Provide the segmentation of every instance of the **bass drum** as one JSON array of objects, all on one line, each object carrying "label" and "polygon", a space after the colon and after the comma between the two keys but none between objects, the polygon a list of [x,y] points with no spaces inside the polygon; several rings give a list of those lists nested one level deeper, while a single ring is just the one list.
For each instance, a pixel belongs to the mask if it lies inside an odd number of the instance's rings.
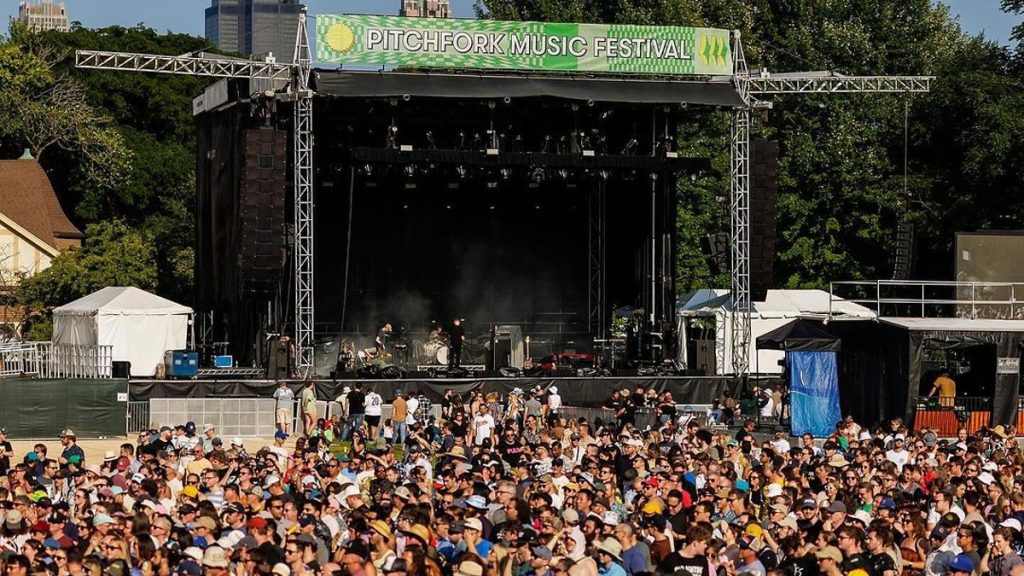
[{"label": "bass drum", "polygon": [[449,348],[446,346],[442,346],[437,350],[436,357],[437,363],[443,366],[448,366],[448,356]]}]

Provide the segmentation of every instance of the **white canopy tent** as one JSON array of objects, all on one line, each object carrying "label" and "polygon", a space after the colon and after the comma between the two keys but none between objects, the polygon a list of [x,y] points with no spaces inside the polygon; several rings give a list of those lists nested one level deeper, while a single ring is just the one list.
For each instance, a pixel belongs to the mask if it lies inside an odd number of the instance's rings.
[{"label": "white canopy tent", "polygon": [[[778,362],[784,358],[784,352],[773,350],[756,350],[756,338],[786,324],[795,318],[842,320],[872,320],[878,318],[875,312],[863,306],[835,297],[822,290],[769,290],[764,302],[752,302],[750,347],[749,356],[751,373],[782,374],[783,368]],[[732,363],[732,300],[728,290],[720,289],[703,289],[687,295],[677,301],[677,323],[680,342],[686,342],[689,318],[709,318],[715,321],[715,358],[717,375],[733,374]],[[685,346],[680,345],[680,361],[686,365]]]},{"label": "white canopy tent", "polygon": [[168,350],[186,349],[190,318],[192,309],[134,287],[107,287],[53,310],[54,343],[77,345],[111,345],[113,361],[127,361],[131,363],[131,376],[153,376]]}]

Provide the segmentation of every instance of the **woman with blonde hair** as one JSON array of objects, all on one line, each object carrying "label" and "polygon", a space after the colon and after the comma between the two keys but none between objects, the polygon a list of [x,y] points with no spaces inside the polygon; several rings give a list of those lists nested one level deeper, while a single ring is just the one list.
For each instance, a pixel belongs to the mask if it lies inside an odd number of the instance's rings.
[{"label": "woman with blonde hair", "polygon": [[123,539],[118,537],[114,537],[109,539],[105,542],[103,552],[104,566],[107,567],[120,560],[128,563],[130,559],[127,542]]}]

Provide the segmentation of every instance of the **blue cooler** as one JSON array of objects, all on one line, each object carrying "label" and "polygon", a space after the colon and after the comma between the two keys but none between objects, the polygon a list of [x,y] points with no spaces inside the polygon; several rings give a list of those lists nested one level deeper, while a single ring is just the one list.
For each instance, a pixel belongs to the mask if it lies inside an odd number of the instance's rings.
[{"label": "blue cooler", "polygon": [[165,358],[166,376],[170,378],[191,378],[197,376],[199,363],[198,358],[198,353],[193,351],[179,350],[165,352]]},{"label": "blue cooler", "polygon": [[214,366],[217,368],[233,368],[233,356],[229,355],[220,355],[214,357]]}]

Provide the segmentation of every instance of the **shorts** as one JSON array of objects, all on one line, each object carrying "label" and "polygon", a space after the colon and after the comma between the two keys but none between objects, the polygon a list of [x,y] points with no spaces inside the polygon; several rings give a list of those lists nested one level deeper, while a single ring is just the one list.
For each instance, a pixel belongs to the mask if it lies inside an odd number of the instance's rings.
[{"label": "shorts", "polygon": [[366,415],[365,420],[366,424],[371,427],[378,427],[381,419],[380,415],[371,416],[373,415]]},{"label": "shorts", "polygon": [[285,424],[289,423],[291,416],[291,411],[287,409],[276,409],[276,424]]}]

